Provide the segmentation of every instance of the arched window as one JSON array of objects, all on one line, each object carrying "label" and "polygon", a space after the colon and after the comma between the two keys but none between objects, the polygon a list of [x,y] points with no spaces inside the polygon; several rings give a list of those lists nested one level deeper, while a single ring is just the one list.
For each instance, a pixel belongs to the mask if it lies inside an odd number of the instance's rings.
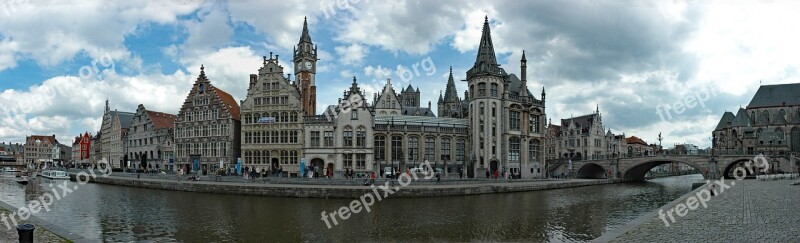
[{"label": "arched window", "polygon": [[391,146],[392,160],[398,162],[402,160],[403,158],[403,137],[399,135],[393,135],[392,138],[391,142]]},{"label": "arched window", "polygon": [[411,161],[416,161],[418,160],[419,152],[419,138],[415,136],[413,136],[409,138],[408,146],[409,156],[408,160]]},{"label": "arched window", "polygon": [[346,126],[343,130],[342,132],[343,146],[348,147],[352,147],[353,145],[353,132],[352,127],[348,126]]}]

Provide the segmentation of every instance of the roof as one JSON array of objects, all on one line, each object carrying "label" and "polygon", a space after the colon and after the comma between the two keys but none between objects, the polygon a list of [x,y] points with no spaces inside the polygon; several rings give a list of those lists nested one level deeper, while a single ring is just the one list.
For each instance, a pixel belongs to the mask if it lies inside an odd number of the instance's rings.
[{"label": "roof", "polygon": [[577,126],[580,128],[590,128],[595,120],[596,113],[592,113],[592,114],[585,115],[566,119],[562,119],[562,126],[569,127],[570,123],[570,122],[574,122],[579,125]]},{"label": "roof", "polygon": [[402,113],[403,115],[414,116],[422,116],[435,117],[435,115],[430,108],[424,107],[403,107],[402,109]]},{"label": "roof", "polygon": [[737,113],[733,121],[733,126],[739,126],[743,127],[750,126],[752,125],[751,120],[751,119],[745,110],[746,109],[740,108]]},{"label": "roof", "polygon": [[147,110],[149,111],[146,111],[149,118],[153,125],[156,129],[163,128],[169,128],[174,126],[174,123],[177,117],[176,115],[161,112],[151,111]]},{"label": "roof", "polygon": [[112,117],[114,116],[118,116],[120,121],[120,127],[123,128],[130,128],[131,123],[135,114],[136,113],[124,112],[116,111],[112,111]]},{"label": "roof", "polygon": [[476,75],[488,74],[495,75],[501,75],[501,69],[497,63],[496,56],[491,38],[490,27],[487,16],[483,25],[482,34],[479,45],[475,62],[472,68],[467,71],[467,79]]},{"label": "roof", "polygon": [[310,37],[307,25],[307,20],[308,19],[304,18],[303,28],[302,33],[300,38],[299,43],[304,43],[304,42],[308,43],[312,43],[311,37]]},{"label": "roof", "polygon": [[761,85],[746,108],[748,108],[778,106],[783,106],[800,105],[800,83],[793,83],[791,84],[765,85]]},{"label": "roof", "polygon": [[460,118],[452,118],[430,117],[413,116],[403,115],[397,116],[378,116],[374,117],[376,125],[384,125],[389,124],[402,125],[400,124],[408,125],[437,124],[437,126],[447,126],[467,128],[469,124],[469,120]]},{"label": "roof", "polygon": [[460,101],[456,88],[454,80],[452,71],[452,67],[450,67],[450,71],[447,83],[445,92],[444,97],[442,97],[440,93],[440,100],[444,99],[442,100],[449,102],[456,102]]},{"label": "roof", "polygon": [[[506,77],[506,81],[509,85],[509,92],[513,95],[519,95],[520,89],[520,85],[521,81],[514,73],[510,74]],[[535,99],[532,93],[526,88],[526,89],[528,97],[533,98]]]},{"label": "roof", "polygon": [[232,96],[226,92],[216,87],[211,86],[213,87],[215,92],[216,92],[223,103],[223,104],[227,105],[226,109],[234,120],[240,120],[240,107]]},{"label": "roof", "polygon": [[631,136],[631,137],[626,138],[626,143],[631,144],[637,144],[646,145],[648,144],[641,139],[635,136]]},{"label": "roof", "polygon": [[715,130],[719,130],[725,128],[729,122],[732,124],[735,118],[734,114],[732,112],[726,111],[723,115],[720,121],[716,127]]},{"label": "roof", "polygon": [[58,142],[56,139],[55,135],[50,136],[36,135],[30,135],[32,136],[28,136],[26,140],[31,140],[36,141],[34,140],[46,141],[50,143],[51,144],[57,144]]}]

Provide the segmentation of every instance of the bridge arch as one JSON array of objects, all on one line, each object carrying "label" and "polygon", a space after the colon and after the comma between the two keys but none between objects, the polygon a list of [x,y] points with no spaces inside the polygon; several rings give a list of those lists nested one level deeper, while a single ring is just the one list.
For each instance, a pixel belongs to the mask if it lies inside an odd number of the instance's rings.
[{"label": "bridge arch", "polygon": [[577,173],[577,177],[583,179],[603,179],[607,178],[607,176],[606,169],[600,165],[596,163],[587,163],[582,166],[579,169]]},{"label": "bridge arch", "polygon": [[[734,175],[734,170],[738,167],[744,167],[746,168],[745,164],[746,162],[752,160],[749,158],[742,158],[740,159],[736,159],[727,164],[722,172],[722,175],[727,179],[731,179],[735,178]],[[746,169],[745,170],[746,173],[749,178],[749,176],[753,176],[758,173],[759,173],[761,169],[760,168],[756,168],[755,165],[750,165],[753,166],[753,172],[755,173],[750,173],[750,171]]]},{"label": "bridge arch", "polygon": [[626,181],[643,181],[647,173],[653,168],[660,165],[672,163],[680,163],[688,165],[694,168],[698,172],[702,174],[705,179],[708,176],[704,174],[702,168],[696,164],[684,161],[671,159],[666,159],[662,158],[658,159],[649,160],[635,164],[627,168],[624,173],[622,179]]}]

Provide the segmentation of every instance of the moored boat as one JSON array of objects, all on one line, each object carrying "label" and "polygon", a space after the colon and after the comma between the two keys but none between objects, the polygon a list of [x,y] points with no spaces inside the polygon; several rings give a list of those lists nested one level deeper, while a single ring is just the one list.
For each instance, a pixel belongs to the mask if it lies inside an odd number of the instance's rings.
[{"label": "moored boat", "polygon": [[40,176],[50,179],[70,179],[69,175],[67,172],[54,170],[45,170],[40,173]]}]

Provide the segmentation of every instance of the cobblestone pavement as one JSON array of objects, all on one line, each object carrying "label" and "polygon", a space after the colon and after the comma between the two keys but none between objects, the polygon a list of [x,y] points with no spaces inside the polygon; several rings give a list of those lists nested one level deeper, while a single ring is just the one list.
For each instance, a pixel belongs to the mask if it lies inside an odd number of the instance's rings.
[{"label": "cobblestone pavement", "polygon": [[[34,231],[34,242],[68,242],[68,241],[57,235],[37,225]],[[18,234],[14,225],[11,229],[7,229],[6,225],[0,222],[0,242],[18,242],[19,240]],[[10,212],[0,208],[0,214],[7,214]],[[23,223],[28,223],[27,221]]]},{"label": "cobblestone pavement", "polygon": [[698,207],[694,210],[688,210],[688,214],[683,217],[675,216],[676,222],[667,227],[662,219],[657,216],[623,234],[611,242],[800,242],[800,186],[792,186],[797,180],[758,181],[754,180],[738,181],[725,179],[725,185],[734,184],[719,195],[711,198],[707,203],[709,208]]}]

